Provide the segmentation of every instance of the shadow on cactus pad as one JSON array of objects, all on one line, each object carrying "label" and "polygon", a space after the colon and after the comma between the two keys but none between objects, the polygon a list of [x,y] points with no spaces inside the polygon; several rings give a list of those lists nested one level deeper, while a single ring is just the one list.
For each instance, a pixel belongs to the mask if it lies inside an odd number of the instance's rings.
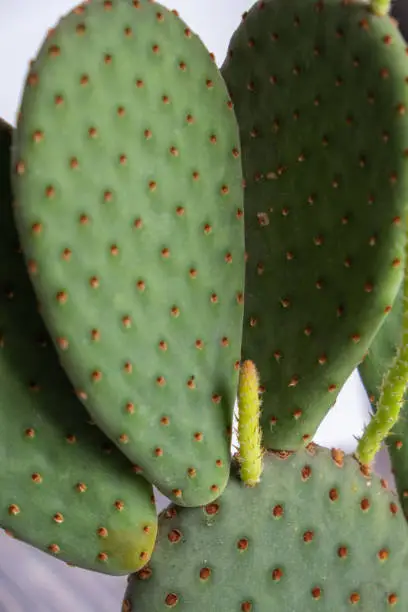
[{"label": "shadow on cactus pad", "polygon": [[152,486],[136,473],[132,465],[90,421],[89,416],[77,398],[58,360],[57,355],[38,312],[38,307],[25,266],[13,220],[10,181],[11,156],[10,151],[12,132],[10,127],[0,120],[0,436],[0,526],[10,535],[26,542],[62,560],[87,569],[109,574],[125,574],[145,565],[153,549],[157,530],[157,520]]},{"label": "shadow on cactus pad", "polygon": [[235,467],[228,487],[219,499],[205,507],[194,509],[179,508],[172,505],[160,515],[158,541],[148,566],[130,578],[123,606],[123,612],[167,612],[171,609],[182,612],[348,612],[353,609],[369,612],[405,611],[408,606],[408,529],[397,498],[378,477],[365,472],[355,460],[339,451],[323,449],[311,445],[293,454],[268,454],[265,458],[265,470],[260,484],[254,488],[244,488]]},{"label": "shadow on cactus pad", "polygon": [[294,449],[311,440],[320,423],[354,368],[358,365],[395,298],[401,278],[404,231],[402,220],[406,206],[408,131],[408,59],[402,37],[391,18],[374,16],[367,3],[338,0],[265,0],[254,4],[233,36],[222,71],[234,103],[240,129],[244,172],[247,264],[243,343],[243,357],[256,360],[263,389],[263,429],[265,446],[275,449]]}]

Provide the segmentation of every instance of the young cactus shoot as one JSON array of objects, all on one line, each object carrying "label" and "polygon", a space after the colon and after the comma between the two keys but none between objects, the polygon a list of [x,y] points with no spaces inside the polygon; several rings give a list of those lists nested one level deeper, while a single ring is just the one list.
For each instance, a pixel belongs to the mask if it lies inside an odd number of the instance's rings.
[{"label": "young cactus shoot", "polygon": [[[357,456],[361,463],[368,464],[372,462],[382,443],[398,420],[403,403],[408,379],[408,272],[405,266],[403,285],[403,322],[402,339],[393,363],[384,377],[381,389],[376,412],[367,427],[363,436],[359,442],[357,450]],[[407,261],[408,247],[408,239],[405,245],[405,261]]]},{"label": "young cactus shoot", "polygon": [[241,367],[239,380],[238,403],[239,407],[238,422],[238,427],[239,453],[241,469],[241,478],[245,485],[252,487],[259,483],[263,467],[263,452],[261,444],[261,438],[262,436],[259,421],[260,412],[259,383],[259,377],[255,364],[249,360],[245,360]]},{"label": "young cactus shoot", "polygon": [[380,16],[384,16],[389,14],[391,6],[391,0],[372,0],[371,4],[372,10],[374,13]]}]

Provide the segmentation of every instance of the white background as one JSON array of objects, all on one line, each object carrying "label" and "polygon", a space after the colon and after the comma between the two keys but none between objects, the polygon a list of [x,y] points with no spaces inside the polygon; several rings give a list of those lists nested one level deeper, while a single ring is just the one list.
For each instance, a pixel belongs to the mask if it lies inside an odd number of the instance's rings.
[{"label": "white background", "polygon": [[[69,567],[21,543],[12,541],[0,532],[0,612],[119,612],[127,579],[107,577]],[[15,119],[29,60],[34,57],[47,30],[54,25],[60,17],[76,5],[70,0],[0,0],[0,116],[15,126]],[[163,0],[162,4],[171,9],[177,9],[184,20],[199,34],[209,50],[215,53],[218,65],[222,64],[230,37],[240,22],[241,14],[252,6],[253,0]],[[368,420],[368,401],[360,382],[358,374],[354,373],[342,391],[337,402],[322,424],[315,439],[320,445],[340,447],[349,452],[355,449],[355,436],[361,435],[364,425]],[[382,473],[387,472],[386,459],[381,468]]]}]

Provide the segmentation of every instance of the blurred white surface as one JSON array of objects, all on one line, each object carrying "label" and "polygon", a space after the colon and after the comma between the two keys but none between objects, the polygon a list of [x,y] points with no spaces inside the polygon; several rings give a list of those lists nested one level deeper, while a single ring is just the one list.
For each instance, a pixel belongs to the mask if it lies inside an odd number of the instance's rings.
[{"label": "blurred white surface", "polygon": [[[108,577],[70,567],[22,543],[14,541],[0,532],[0,612],[119,612],[126,582],[125,578]],[[29,61],[36,53],[47,30],[55,24],[58,19],[76,4],[70,0],[0,0],[0,116],[14,125],[22,89]],[[241,14],[253,4],[253,0],[162,0],[162,4],[171,9],[177,9],[182,17],[201,37],[209,49],[215,53],[218,65],[222,64],[230,37],[239,23]],[[350,453],[355,449],[356,443],[355,437],[360,435],[368,418],[368,400],[359,380],[358,373],[354,373],[341,392],[337,402],[321,425],[315,439],[321,445],[330,447],[337,446]],[[384,476],[389,477],[388,457],[382,454],[378,468]],[[165,500],[160,495],[159,508],[165,506]]]}]

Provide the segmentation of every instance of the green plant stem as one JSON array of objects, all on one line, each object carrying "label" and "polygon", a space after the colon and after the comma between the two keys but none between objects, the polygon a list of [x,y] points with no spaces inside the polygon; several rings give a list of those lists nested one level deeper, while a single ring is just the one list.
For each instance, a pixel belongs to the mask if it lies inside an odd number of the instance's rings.
[{"label": "green plant stem", "polygon": [[391,7],[391,0],[371,0],[371,8],[373,12],[377,15],[382,16],[384,16],[390,13]]},{"label": "green plant stem", "polygon": [[259,380],[258,373],[254,364],[252,361],[247,360],[242,365],[240,371],[238,395],[238,405],[239,409],[238,418],[238,427],[239,457],[241,468],[241,480],[248,486],[255,486],[260,480],[263,468],[263,461],[262,436],[259,421],[261,402],[259,396]]},{"label": "green plant stem", "polygon": [[[403,403],[408,381],[408,259],[408,237],[405,244],[405,262],[403,286],[404,293],[403,298],[403,321],[402,340],[392,365],[384,377],[377,406],[376,413],[372,418],[359,442],[356,455],[361,463],[368,464],[372,462],[382,443],[398,420]],[[405,221],[407,227],[408,221],[408,216]]]}]

